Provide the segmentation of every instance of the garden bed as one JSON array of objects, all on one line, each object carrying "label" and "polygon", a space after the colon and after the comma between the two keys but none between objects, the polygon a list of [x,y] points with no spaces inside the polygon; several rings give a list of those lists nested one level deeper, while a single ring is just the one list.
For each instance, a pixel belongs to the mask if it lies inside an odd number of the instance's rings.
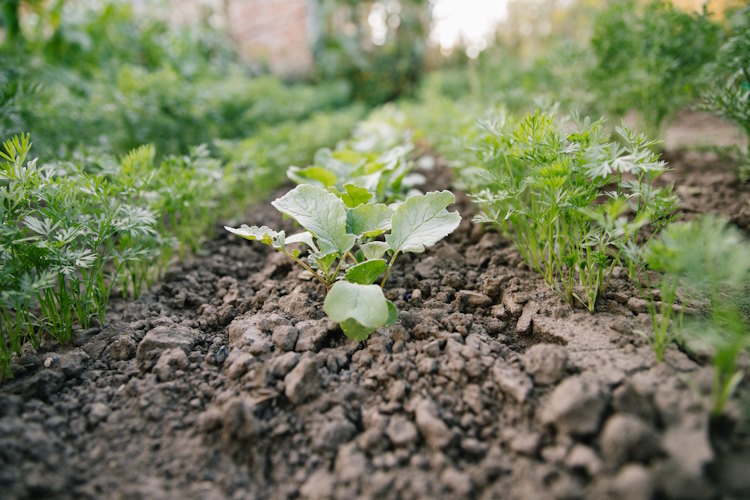
[{"label": "garden bed", "polygon": [[[399,308],[399,322],[358,343],[347,339],[323,312],[324,287],[303,277],[283,256],[223,232],[206,245],[204,254],[170,270],[163,281],[135,302],[114,302],[106,326],[75,334],[73,347],[30,353],[15,364],[16,376],[0,389],[0,487],[8,498],[39,496],[61,498],[275,498],[434,497],[533,498],[740,498],[749,493],[750,439],[739,428],[740,411],[734,400],[722,421],[709,420],[712,371],[672,345],[661,365],[640,333],[651,328],[646,305],[622,273],[616,273],[593,315],[563,303],[523,262],[511,244],[471,223],[472,207],[466,196],[458,195],[457,207],[464,219],[454,234],[422,255],[404,254],[393,269],[385,294]],[[714,211],[728,215],[747,232],[750,209],[747,185],[738,185],[718,161],[681,153],[671,155],[678,187],[688,212]],[[261,205],[249,210],[246,223],[291,228],[271,206]],[[449,171],[439,163],[429,189],[450,188]]]}]

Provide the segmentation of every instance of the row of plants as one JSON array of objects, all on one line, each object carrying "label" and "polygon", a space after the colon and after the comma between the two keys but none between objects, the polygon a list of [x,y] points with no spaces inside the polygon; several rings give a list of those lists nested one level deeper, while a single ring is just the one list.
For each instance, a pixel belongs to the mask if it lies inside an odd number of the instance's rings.
[{"label": "row of plants", "polygon": [[657,187],[655,181],[667,168],[652,149],[655,143],[623,126],[616,127],[616,138],[605,128],[603,120],[593,121],[573,115],[567,123],[560,123],[555,114],[538,111],[518,119],[502,115],[497,121],[482,121],[483,134],[475,144],[478,165],[482,165],[486,173],[472,197],[480,209],[477,221],[492,224],[512,239],[530,268],[540,273],[551,288],[569,303],[580,303],[592,312],[616,265],[628,268],[633,278],[642,267],[641,256],[645,239],[641,230],[647,225],[654,235],[671,220],[678,202],[670,187]]},{"label": "row of plants", "polygon": [[[667,167],[659,159],[660,143],[647,138],[657,138],[666,119],[687,106],[708,110],[736,124],[750,146],[750,8],[741,8],[720,23],[705,12],[691,15],[664,1],[637,2],[614,2],[598,13],[589,45],[577,48],[556,41],[531,62],[502,48],[487,51],[468,72],[443,71],[425,80],[419,100],[403,106],[418,137],[426,139],[457,171],[457,184],[472,192],[481,212],[477,220],[490,223],[514,242],[530,268],[540,273],[552,290],[572,304],[581,304],[593,312],[615,266],[622,266],[649,305],[652,327],[646,334],[659,362],[672,342],[690,352],[709,352],[714,369],[713,416],[721,415],[743,376],[740,360],[750,346],[750,306],[746,300],[750,289],[750,241],[725,220],[708,215],[689,222],[676,221],[679,202],[669,186],[658,180]],[[622,126],[609,130],[602,121],[581,120],[575,115],[561,120],[555,111],[559,105],[619,118],[632,109],[640,112],[646,136]],[[750,150],[733,149],[741,180],[747,180],[750,169]]]},{"label": "row of plants", "polygon": [[218,217],[236,213],[283,181],[286,165],[307,161],[317,149],[348,136],[365,111],[359,105],[339,111],[316,115],[305,121],[264,128],[255,136],[237,144],[222,143],[223,159],[212,157],[207,146],[193,147],[187,155],[171,155],[159,161],[154,145],[139,146],[118,160],[113,155],[77,155],[68,160],[43,163],[31,157],[31,141],[28,133],[6,140],[0,153],[0,363],[0,376],[10,376],[12,356],[20,354],[25,344],[38,348],[45,334],[62,344],[70,342],[74,327],[88,328],[94,320],[102,322],[113,290],[136,297],[159,277],[174,257],[197,250]]},{"label": "row of plants", "polygon": [[[609,2],[593,15],[592,32],[586,43],[550,36],[543,48],[531,53],[512,49],[499,44],[483,52],[476,61],[461,70],[447,69],[424,79],[420,97],[429,100],[444,96],[440,111],[446,113],[445,120],[455,119],[455,110],[470,109],[476,116],[482,114],[489,102],[501,102],[506,109],[514,113],[527,112],[539,107],[547,110],[554,104],[592,116],[606,116],[617,122],[630,111],[636,111],[640,118],[638,127],[650,137],[659,137],[665,122],[687,106],[708,110],[736,124],[745,137],[745,144],[750,147],[750,7],[741,8],[721,19],[706,12],[689,13],[664,0],[626,0],[621,2]],[[737,161],[741,178],[746,181],[750,167],[750,149],[726,151]]]},{"label": "row of plants", "polygon": [[58,2],[55,8],[43,5],[29,18],[36,19],[35,25],[27,27],[25,37],[15,40],[8,36],[0,47],[0,139],[4,140],[22,132],[31,132],[40,154],[46,157],[69,157],[80,149],[121,155],[143,144],[154,144],[159,155],[186,154],[192,145],[212,142],[215,138],[232,139],[248,137],[265,126],[293,120],[303,120],[317,112],[341,108],[350,102],[351,88],[346,81],[329,81],[315,85],[303,83],[289,84],[276,77],[263,74],[263,68],[240,62],[227,36],[205,22],[177,29],[154,17],[137,16],[129,2],[109,1],[96,3]]},{"label": "row of plants", "polygon": [[[554,115],[537,112],[502,126],[483,125],[484,134],[475,145],[479,162],[486,169],[485,184],[472,196],[480,209],[479,222],[490,223],[514,243],[531,269],[540,273],[551,289],[571,304],[581,303],[592,313],[616,266],[622,266],[650,304],[653,331],[646,334],[660,362],[672,341],[689,351],[708,348],[714,365],[713,414],[719,416],[743,376],[738,364],[740,355],[750,347],[750,312],[743,300],[750,286],[750,241],[724,220],[709,216],[690,222],[674,222],[680,202],[670,187],[655,183],[666,167],[653,150],[653,142],[623,126],[615,128],[617,137],[610,137],[601,120],[596,122],[575,118],[566,124],[557,122]],[[696,303],[704,306],[685,317],[685,309]]]},{"label": "row of plants", "polygon": [[598,299],[605,292],[615,267],[623,268],[643,297],[649,300],[653,331],[645,333],[660,362],[668,346],[676,341],[684,350],[710,352],[714,368],[713,415],[720,415],[743,376],[739,361],[750,346],[750,308],[746,298],[750,285],[750,241],[725,220],[709,216],[688,222],[677,221],[680,202],[670,185],[659,180],[668,167],[659,157],[659,143],[623,125],[610,129],[603,118],[595,121],[577,115],[561,116],[547,108],[520,116],[495,106],[472,117],[465,116],[459,105],[446,103],[440,95],[436,101],[425,100],[404,107],[416,131],[445,157],[456,173],[457,183],[470,192],[479,212],[474,221],[489,224],[513,242],[528,266],[541,275],[551,290],[572,305],[584,307],[595,314]]},{"label": "row of plants", "polygon": [[385,108],[357,127],[351,140],[339,144],[335,150],[323,149],[316,154],[314,164],[304,168],[290,167],[288,177],[298,183],[296,187],[271,203],[279,212],[295,220],[303,229],[292,235],[263,226],[225,227],[229,231],[246,239],[263,243],[287,256],[327,289],[323,310],[331,320],[338,323],[348,338],[363,341],[378,328],[394,324],[398,314],[395,305],[384,296],[383,289],[397,257],[404,253],[421,253],[454,231],[462,220],[458,212],[449,212],[446,208],[456,200],[450,191],[419,193],[413,187],[420,178],[408,175],[414,164],[409,156],[412,146],[408,134],[403,133],[403,118],[392,108]]}]

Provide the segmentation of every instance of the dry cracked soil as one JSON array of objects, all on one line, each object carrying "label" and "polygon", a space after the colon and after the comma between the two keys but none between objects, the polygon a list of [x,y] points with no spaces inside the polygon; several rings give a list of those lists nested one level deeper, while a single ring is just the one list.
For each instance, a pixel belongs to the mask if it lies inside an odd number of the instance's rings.
[{"label": "dry cracked soil", "polygon": [[[658,365],[641,332],[649,329],[646,305],[619,271],[593,314],[562,303],[523,263],[509,242],[471,223],[471,203],[460,193],[456,207],[465,218],[457,232],[424,254],[403,256],[395,267],[386,294],[400,309],[399,321],[362,342],[349,341],[321,310],[325,290],[266,248],[219,231],[203,254],[171,269],[162,282],[134,302],[115,301],[106,326],[76,333],[73,346],[26,354],[16,365],[16,377],[0,387],[0,493],[3,498],[196,498],[483,498],[544,499],[749,498],[750,438],[741,425],[737,401],[731,402],[728,417],[713,422],[708,417],[712,373],[704,358],[669,347],[665,362]],[[672,155],[678,187],[690,212],[713,210],[725,213],[747,231],[750,191],[708,156]],[[246,223],[290,225],[265,204],[250,211]],[[450,179],[444,166],[430,188],[449,188]],[[734,189],[720,200],[720,189]]]}]

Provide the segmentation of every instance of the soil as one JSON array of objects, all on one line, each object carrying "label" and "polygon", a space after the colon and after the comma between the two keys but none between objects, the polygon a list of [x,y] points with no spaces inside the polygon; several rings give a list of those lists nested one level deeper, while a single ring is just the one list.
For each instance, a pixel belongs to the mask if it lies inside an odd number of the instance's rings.
[{"label": "soil", "polygon": [[[471,205],[460,193],[456,207],[465,218],[456,233],[421,255],[404,255],[393,269],[386,294],[400,309],[399,321],[362,342],[349,341],[322,311],[324,288],[303,276],[280,255],[219,230],[202,255],[173,268],[162,282],[134,302],[115,301],[106,326],[76,333],[73,346],[26,354],[16,365],[16,377],[0,387],[0,490],[3,498],[447,498],[590,499],[691,498],[747,498],[750,493],[750,436],[739,427],[740,411],[735,399],[722,421],[709,421],[711,369],[672,345],[659,365],[640,332],[650,328],[645,307],[619,269],[593,315],[562,303],[522,262],[511,244],[471,223]],[[702,171],[710,162],[694,167],[690,155],[675,155],[677,190],[695,194],[684,203],[692,211],[714,210],[726,214],[747,230],[748,188]],[[269,205],[261,205],[248,212],[247,223],[288,226]],[[441,162],[430,188],[446,188],[451,181]],[[718,194],[732,185],[737,189],[724,196]]]},{"label": "soil", "polygon": [[664,158],[673,170],[662,177],[663,181],[674,182],[677,193],[682,201],[681,210],[685,219],[690,219],[701,213],[713,213],[727,218],[750,235],[750,182],[742,183],[738,181],[738,167],[736,160],[728,159],[726,154],[721,155],[721,148],[738,148],[743,151],[748,151],[747,139],[737,126],[705,112],[682,111],[665,133],[665,143],[666,151]]},{"label": "soil", "polygon": [[665,159],[674,170],[663,175],[663,179],[675,183],[675,190],[682,202],[681,209],[685,219],[690,219],[702,213],[711,213],[724,216],[750,236],[750,182],[741,183],[738,179],[738,169],[735,163],[721,158],[718,154],[711,152],[685,151],[672,151],[665,154]]}]

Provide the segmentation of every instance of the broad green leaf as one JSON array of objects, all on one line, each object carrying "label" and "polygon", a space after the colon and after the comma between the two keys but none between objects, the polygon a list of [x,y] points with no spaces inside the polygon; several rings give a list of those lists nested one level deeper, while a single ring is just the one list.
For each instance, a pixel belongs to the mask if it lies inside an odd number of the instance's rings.
[{"label": "broad green leaf", "polygon": [[402,182],[403,186],[408,187],[406,188],[411,188],[415,186],[425,184],[426,180],[425,176],[419,173],[411,173],[403,177]]},{"label": "broad green leaf", "polygon": [[369,285],[375,282],[378,278],[387,268],[387,264],[385,260],[381,259],[376,259],[363,262],[353,266],[346,271],[346,279],[350,282],[365,285]]},{"label": "broad green leaf", "polygon": [[337,281],[328,293],[324,302],[324,309],[329,318],[336,323],[343,323],[348,320],[353,319],[361,326],[374,329],[385,325],[389,318],[389,313],[386,299],[381,288],[376,285],[364,285],[352,283],[345,281]]},{"label": "broad green leaf", "polygon": [[318,249],[314,242],[312,233],[305,231],[285,238],[285,244],[304,243],[314,251],[312,252],[318,252]]},{"label": "broad green leaf", "polygon": [[277,232],[265,226],[260,227],[256,226],[251,227],[244,224],[239,228],[233,228],[226,226],[223,227],[230,232],[252,241],[259,241],[267,245],[273,246],[275,248],[284,248],[284,231]]},{"label": "broad green leaf", "polygon": [[390,234],[386,235],[386,241],[394,252],[411,252],[420,253],[424,251],[425,247],[433,245],[455,230],[459,225],[461,218],[458,212],[447,212],[446,207],[455,201],[454,195],[448,191],[431,192],[424,195],[412,196],[397,208],[392,218],[392,229]]},{"label": "broad green leaf", "polygon": [[369,260],[374,259],[379,259],[390,249],[387,243],[380,241],[372,241],[374,242],[367,243],[360,246],[361,251],[365,258]]},{"label": "broad green leaf", "polygon": [[325,254],[337,252],[341,254],[351,249],[356,239],[355,235],[346,233],[347,220],[346,209],[342,201],[335,195],[318,186],[302,184],[296,187],[280,198],[272,202],[273,206],[283,213],[293,218],[317,238],[320,251]]},{"label": "broad green leaf", "polygon": [[367,163],[364,167],[364,174],[367,175],[382,171],[386,167],[385,163],[378,161],[373,161]]},{"label": "broad green leaf", "polygon": [[368,191],[366,188],[355,185],[355,184],[348,183],[344,185],[344,191],[340,195],[346,206],[352,208],[369,202],[373,198],[374,194]]},{"label": "broad green leaf", "polygon": [[365,188],[371,192],[376,192],[378,188],[382,174],[381,172],[376,172],[372,174],[358,176],[352,179],[357,185]]},{"label": "broad green leaf", "polygon": [[335,173],[324,167],[314,165],[303,168],[292,166],[287,170],[287,177],[291,180],[299,184],[312,183],[319,184],[325,187],[336,185],[338,179]]},{"label": "broad green leaf", "polygon": [[314,268],[321,270],[326,274],[328,274],[332,265],[338,255],[335,253],[325,255],[319,252],[318,252],[311,256],[310,261]]},{"label": "broad green leaf", "polygon": [[347,211],[347,219],[346,226],[347,232],[356,235],[362,235],[366,237],[376,236],[390,229],[393,212],[389,207],[383,204],[367,204],[360,205]]},{"label": "broad green leaf", "polygon": [[370,334],[376,330],[376,328],[371,328],[365,327],[360,324],[354,319],[348,319],[340,324],[343,331],[347,337],[353,340],[359,341],[363,341],[367,339]]},{"label": "broad green leaf", "polygon": [[319,150],[315,153],[314,160],[315,165],[320,166],[334,173],[338,178],[349,179],[358,167],[355,163],[355,161],[340,160],[338,152],[332,152],[327,147]]},{"label": "broad green leaf", "polygon": [[389,300],[387,300],[387,304],[388,308],[389,316],[387,323],[383,326],[393,326],[396,322],[398,318],[398,311],[395,305]]},{"label": "broad green leaf", "polygon": [[375,157],[375,155],[361,152],[348,148],[344,149],[339,149],[333,152],[332,156],[337,159],[342,161],[353,165],[365,162]]}]

